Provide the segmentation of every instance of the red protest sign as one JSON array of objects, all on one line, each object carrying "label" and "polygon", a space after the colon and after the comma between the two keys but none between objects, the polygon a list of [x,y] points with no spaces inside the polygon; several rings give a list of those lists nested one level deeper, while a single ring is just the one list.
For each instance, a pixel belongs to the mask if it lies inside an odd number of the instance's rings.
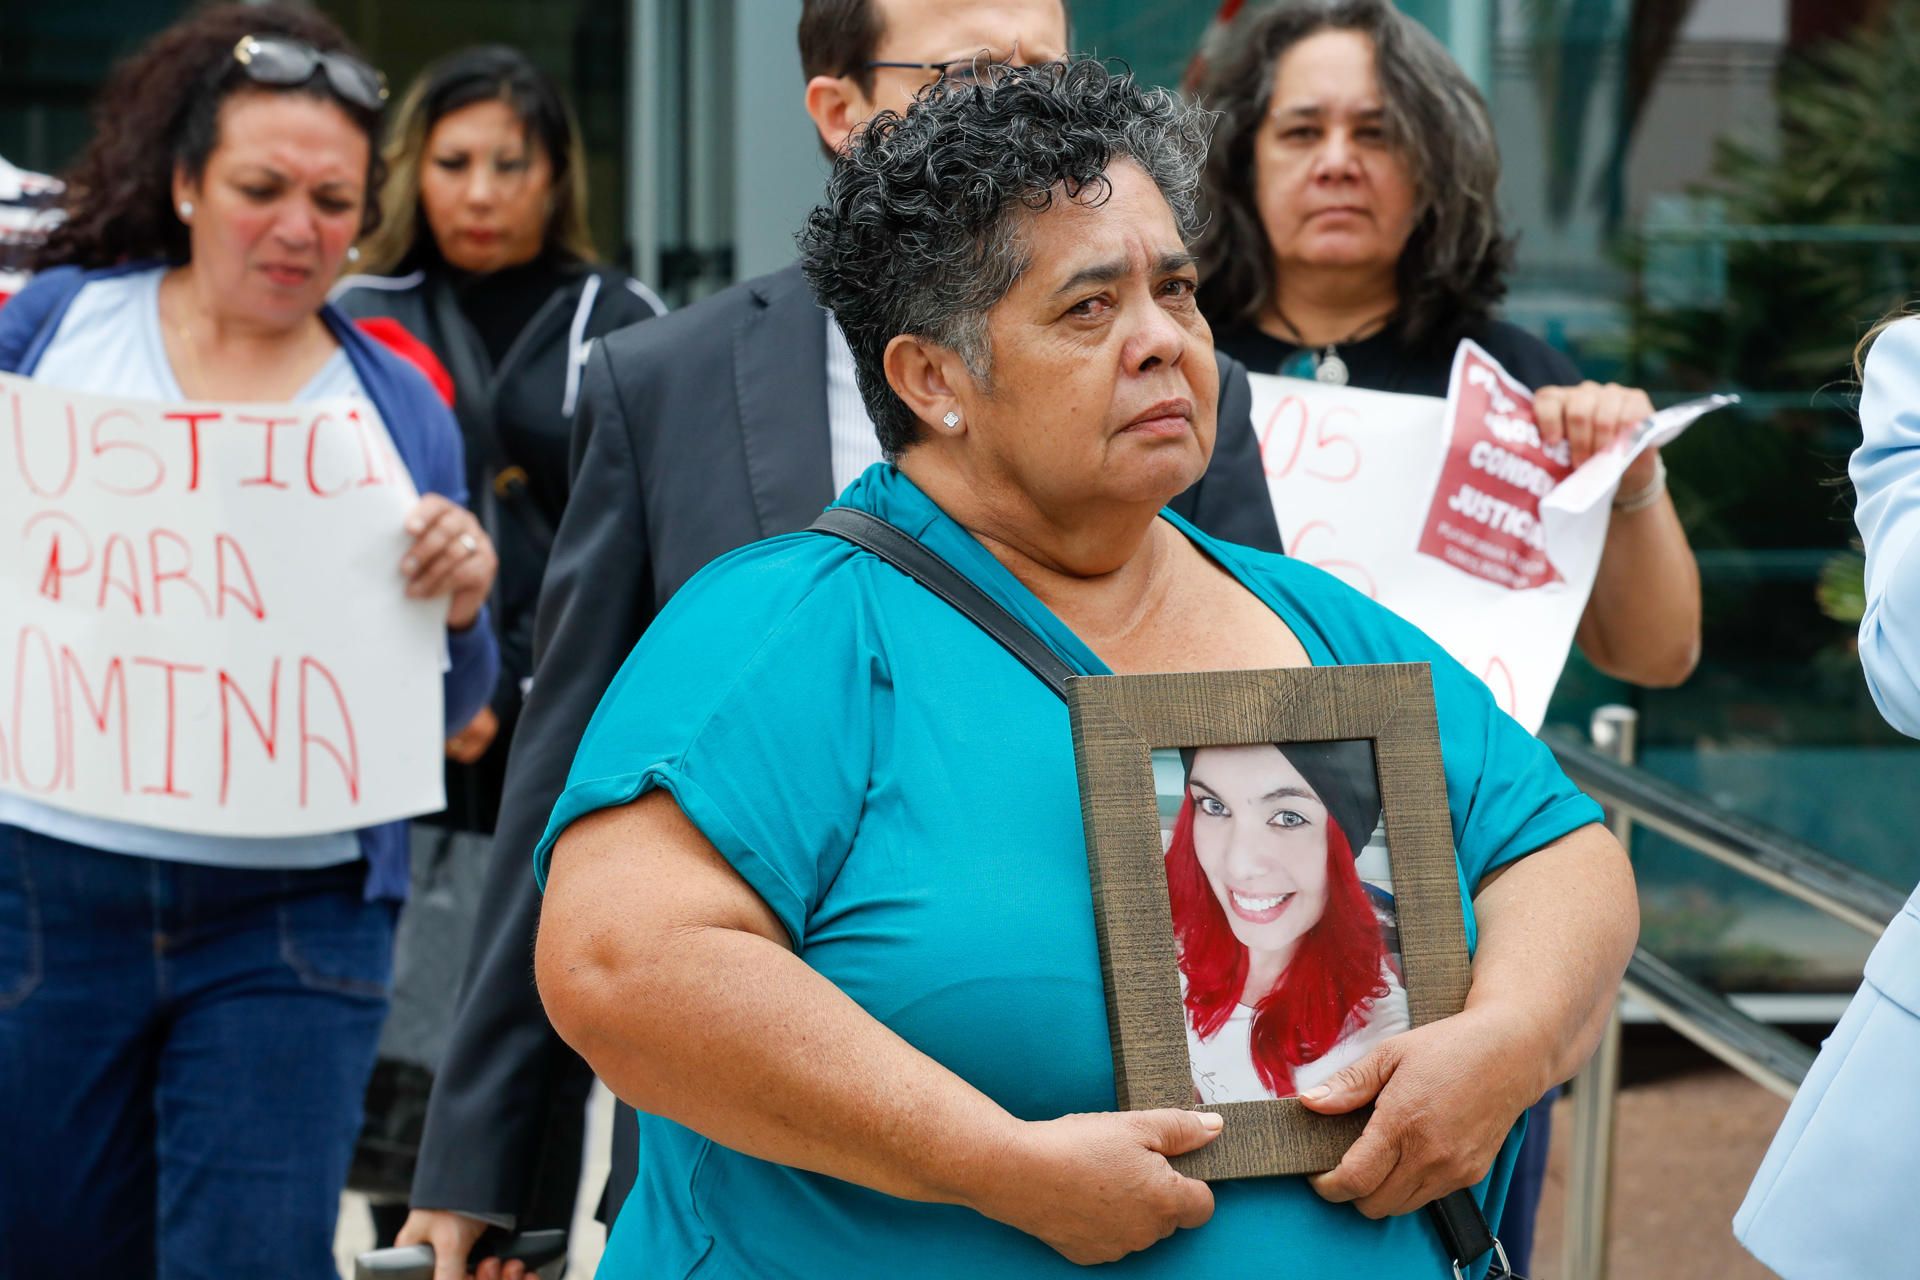
[{"label": "red protest sign", "polygon": [[1542,444],[1534,414],[1532,392],[1511,379],[1478,345],[1463,341],[1455,356],[1445,418],[1448,440],[1440,478],[1418,542],[1418,550],[1478,578],[1520,591],[1561,580],[1546,551],[1539,503],[1572,469],[1564,440],[1549,449]]}]

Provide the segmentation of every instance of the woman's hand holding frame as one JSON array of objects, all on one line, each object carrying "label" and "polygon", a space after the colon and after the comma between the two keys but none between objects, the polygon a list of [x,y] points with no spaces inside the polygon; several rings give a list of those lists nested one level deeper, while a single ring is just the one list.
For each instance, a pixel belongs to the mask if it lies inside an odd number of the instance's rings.
[{"label": "woman's hand holding frame", "polygon": [[[1372,741],[1386,826],[1411,1031],[1387,1041],[1342,1073],[1320,1109],[1360,1108],[1341,1114],[1317,1114],[1296,1097],[1203,1106],[1222,1115],[1226,1125],[1219,1139],[1173,1162],[1182,1172],[1204,1180],[1334,1170],[1367,1124],[1360,1069],[1375,1072],[1392,1093],[1387,1065],[1403,1063],[1415,1078],[1458,1051],[1442,1029],[1419,1030],[1464,1009],[1470,974],[1430,673],[1426,664],[1076,678],[1069,691],[1120,1109],[1190,1108],[1194,1094],[1152,762],[1153,749],[1363,739]],[[1349,1184],[1328,1184],[1335,1197],[1363,1198],[1420,1191],[1430,1178],[1459,1171],[1411,1161],[1406,1176],[1418,1175],[1420,1186],[1403,1188],[1386,1174],[1365,1186],[1376,1159]]]}]

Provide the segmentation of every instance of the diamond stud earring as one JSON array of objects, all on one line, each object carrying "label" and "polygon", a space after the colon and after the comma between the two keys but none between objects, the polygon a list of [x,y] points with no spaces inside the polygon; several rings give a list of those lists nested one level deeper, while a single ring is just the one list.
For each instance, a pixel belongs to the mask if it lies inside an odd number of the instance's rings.
[{"label": "diamond stud earring", "polygon": [[190,220],[194,211],[194,207],[191,201],[183,201],[178,204],[178,212],[180,217],[183,221]]},{"label": "diamond stud earring", "polygon": [[956,428],[960,420],[960,416],[957,411],[949,410],[942,418],[943,424],[949,429]]}]

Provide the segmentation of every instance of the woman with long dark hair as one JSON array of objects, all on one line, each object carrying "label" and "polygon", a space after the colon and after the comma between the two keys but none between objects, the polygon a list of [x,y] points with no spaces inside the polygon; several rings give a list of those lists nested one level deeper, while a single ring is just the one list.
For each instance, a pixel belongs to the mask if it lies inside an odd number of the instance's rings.
[{"label": "woman with long dark hair", "polygon": [[598,262],[587,220],[586,154],[574,114],[551,79],[517,49],[496,45],[462,49],[431,64],[403,95],[387,128],[379,226],[362,242],[362,271],[335,286],[332,300],[351,317],[395,319],[437,355],[454,382],[454,408],[466,441],[472,503],[493,537],[502,558],[492,613],[502,651],[502,671],[491,699],[449,743],[447,823],[458,829],[491,833],[496,820],[510,738],[532,671],[533,617],[551,543],[566,502],[572,418],[587,345],[605,333],[662,314],[665,305],[643,283]]},{"label": "woman with long dark hair", "polygon": [[[608,333],[660,315],[666,308],[647,286],[599,260],[587,220],[587,158],[576,116],[553,79],[516,48],[490,44],[451,52],[425,68],[398,100],[381,153],[388,173],[379,194],[382,222],[362,243],[361,271],[337,284],[332,299],[349,316],[398,323],[432,352],[452,378],[454,411],[465,439],[472,508],[494,538],[501,560],[491,611],[503,662],[490,698],[446,744],[447,810],[426,821],[453,831],[491,837],[497,822],[511,742],[532,677],[535,616],[550,549],[569,497],[572,419],[589,344]],[[549,1050],[553,1067],[538,1160],[488,1174],[484,1198],[467,1178],[457,1191],[429,1182],[428,1205],[488,1212],[526,1227],[564,1226],[571,1222],[591,1073],[556,1040]],[[375,1082],[401,1099],[387,1117],[417,1118],[424,1074],[382,1064]],[[411,1128],[385,1135],[390,1177],[412,1165]],[[394,1239],[405,1217],[405,1205],[375,1200],[377,1236]],[[470,1246],[486,1225],[478,1216],[459,1215],[464,1243]]]},{"label": "woman with long dark hair", "polygon": [[[1530,390],[1543,442],[1565,447],[1574,466],[1605,450],[1654,410],[1644,389],[1586,381],[1568,355],[1498,316],[1515,252],[1499,211],[1500,154],[1491,118],[1480,92],[1437,39],[1388,0],[1286,0],[1248,13],[1226,32],[1199,94],[1220,116],[1203,181],[1210,222],[1199,243],[1202,305],[1215,327],[1217,345],[1253,371],[1443,399],[1460,342],[1473,340]],[[1659,449],[1647,449],[1628,467],[1618,486],[1593,587],[1575,632],[1575,643],[1590,664],[1608,676],[1642,686],[1675,686],[1691,676],[1701,649],[1701,597],[1696,560],[1669,493]],[[1544,1101],[1533,1113],[1512,1212],[1500,1235],[1522,1270],[1530,1250],[1531,1207],[1543,1178],[1551,1111]]]},{"label": "woman with long dark hair", "polygon": [[[577,119],[554,80],[516,47],[486,43],[435,59],[400,97],[386,131],[380,225],[361,245],[361,270],[334,287],[334,303],[353,318],[396,322],[431,350],[453,379],[453,410],[467,442],[467,485],[474,509],[500,551],[491,611],[502,663],[489,700],[447,743],[447,809],[425,823],[492,838],[507,774],[507,756],[534,671],[534,619],[551,546],[568,498],[574,409],[591,341],[665,311],[653,289],[599,260],[588,225],[588,159]],[[541,1122],[539,1159],[447,1186],[431,1177],[416,1191],[460,1224],[469,1246],[487,1226],[474,1212],[536,1228],[572,1222],[588,1092],[594,1077],[556,1037],[549,1046],[552,1085]],[[426,1074],[382,1063],[375,1082],[397,1099],[385,1118],[406,1127],[384,1134],[388,1181],[413,1167]],[[406,1205],[374,1198],[376,1233],[383,1243],[398,1236]]]},{"label": "woman with long dark hair", "polygon": [[1183,752],[1188,778],[1165,858],[1196,1094],[1206,1104],[1290,1096],[1314,1087],[1409,1025],[1406,995],[1370,896],[1354,865],[1378,822],[1380,808],[1368,743],[1346,741],[1201,748]]},{"label": "woman with long dark hair", "polygon": [[[0,1146],[15,1157],[0,1185],[0,1275],[96,1277],[215,1275],[334,1280],[334,1221],[389,991],[396,910],[409,882],[407,823],[276,838],[221,837],[91,816],[0,788]],[[304,550],[303,568],[359,583],[366,596],[446,597],[444,704],[447,726],[465,725],[493,687],[498,654],[484,611],[495,563],[489,538],[466,508],[461,442],[451,415],[417,373],[324,301],[355,240],[378,224],[370,196],[381,174],[373,143],[386,88],[331,22],[307,9],[269,4],[205,8],[163,32],[114,73],[99,102],[97,132],[69,178],[64,219],[35,260],[42,272],[0,312],[0,370],[83,392],[162,401],[299,402],[350,396],[389,438],[421,497],[394,531],[396,563],[373,574],[324,545]]]},{"label": "woman with long dark hair", "polygon": [[[1514,252],[1497,207],[1501,158],[1486,105],[1475,86],[1432,35],[1387,0],[1291,0],[1249,13],[1230,29],[1199,93],[1220,116],[1202,181],[1209,222],[1197,245],[1202,274],[1200,298],[1220,348],[1257,373],[1294,376],[1404,394],[1446,397],[1455,351],[1464,339],[1479,344],[1534,395],[1543,440],[1567,446],[1575,466],[1604,449],[1654,409],[1644,390],[1584,380],[1567,355],[1498,316]],[[1651,687],[1678,684],[1694,670],[1700,646],[1700,593],[1694,557],[1670,498],[1658,449],[1648,449],[1621,478],[1595,584],[1575,639],[1586,659],[1609,676]]]}]

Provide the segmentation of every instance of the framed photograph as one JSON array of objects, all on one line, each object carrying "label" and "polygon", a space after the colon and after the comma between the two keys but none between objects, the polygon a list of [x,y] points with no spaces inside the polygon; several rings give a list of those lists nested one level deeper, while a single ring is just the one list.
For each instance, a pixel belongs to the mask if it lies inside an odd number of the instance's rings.
[{"label": "framed photograph", "polygon": [[1069,681],[1069,697],[1120,1109],[1180,1107],[1219,1111],[1227,1122],[1218,1140],[1173,1162],[1189,1175],[1212,1180],[1332,1169],[1365,1124],[1366,1112],[1330,1118],[1309,1112],[1296,1098],[1399,1032],[1460,1011],[1470,975],[1430,673],[1426,663],[1082,678]]}]

